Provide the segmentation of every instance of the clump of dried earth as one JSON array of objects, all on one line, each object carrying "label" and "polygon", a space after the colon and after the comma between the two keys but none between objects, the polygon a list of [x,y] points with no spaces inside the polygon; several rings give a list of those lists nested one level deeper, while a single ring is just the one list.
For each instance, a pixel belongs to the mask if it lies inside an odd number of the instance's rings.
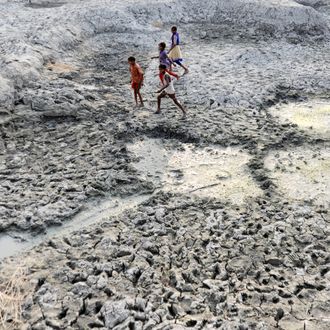
[{"label": "clump of dried earth", "polygon": [[[29,251],[19,253],[2,261],[0,283],[3,288],[16,264],[25,266],[21,320],[15,318],[12,310],[0,304],[1,319],[3,328],[42,329],[276,329],[330,329],[329,276],[329,215],[330,139],[328,127],[330,108],[330,2],[325,0],[219,1],[135,1],[39,1],[25,2],[0,0],[0,229],[2,234],[22,240],[28,234],[45,240]],[[163,115],[152,114],[156,105],[154,92],[157,88],[157,61],[149,58],[157,52],[157,42],[169,39],[169,29],[172,24],[180,25],[183,50],[191,72],[176,83],[178,96],[189,110],[188,120],[181,121],[177,109],[165,100]],[[116,215],[111,209],[88,226],[83,221],[70,232],[55,236],[39,236],[55,226],[69,223],[75,215],[91,214],[88,206],[115,200],[119,203],[144,195],[142,203]],[[133,110],[126,57],[135,54],[145,71],[146,108]]]}]

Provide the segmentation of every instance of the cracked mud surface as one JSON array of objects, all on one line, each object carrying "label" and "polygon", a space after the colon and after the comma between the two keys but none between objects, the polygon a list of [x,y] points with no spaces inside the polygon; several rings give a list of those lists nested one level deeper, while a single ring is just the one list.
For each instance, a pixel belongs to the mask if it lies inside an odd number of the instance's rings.
[{"label": "cracked mud surface", "polygon": [[[70,48],[60,57],[50,56],[43,64],[39,79],[16,90],[14,110],[0,112],[0,228],[3,233],[22,239],[27,232],[36,248],[2,262],[0,283],[6,281],[8,265],[25,261],[29,290],[23,305],[22,323],[15,328],[36,329],[215,329],[326,329],[330,328],[329,277],[329,135],[325,124],[328,120],[328,106],[314,112],[312,130],[306,124],[306,105],[321,101],[329,105],[330,71],[329,43],[322,38],[306,39],[299,33],[279,38],[270,33],[251,32],[227,25],[188,23],[182,25],[183,47],[191,73],[176,82],[179,97],[189,110],[187,121],[179,121],[179,111],[165,100],[162,116],[154,116],[157,61],[150,60],[159,40],[168,40],[168,24],[154,15],[155,7],[147,10],[141,5],[134,13],[139,36],[132,38],[134,28],[118,25],[117,30],[103,30]],[[132,49],[146,72],[144,92],[147,107],[133,112],[126,60]],[[115,201],[120,205],[127,203],[128,209],[121,214],[102,206]],[[67,231],[56,231],[56,225],[67,224],[76,217],[81,218]],[[142,198],[137,207],[129,201]],[[125,23],[124,10],[118,17]]]},{"label": "cracked mud surface", "polygon": [[43,262],[32,262],[30,276],[35,279],[34,298],[26,302],[24,316],[35,329],[50,327],[76,329],[94,328],[125,329],[131,327],[144,329],[185,328],[232,328],[240,326],[246,328],[274,328],[277,324],[285,330],[293,326],[300,330],[305,324],[308,328],[325,329],[329,326],[328,316],[327,289],[329,280],[327,247],[328,242],[327,224],[320,214],[307,207],[297,207],[280,201],[273,203],[263,199],[256,199],[247,206],[232,208],[231,204],[172,194],[159,194],[134,211],[110,220],[96,228],[84,230],[63,239],[53,239],[36,248],[34,254],[43,253]]}]

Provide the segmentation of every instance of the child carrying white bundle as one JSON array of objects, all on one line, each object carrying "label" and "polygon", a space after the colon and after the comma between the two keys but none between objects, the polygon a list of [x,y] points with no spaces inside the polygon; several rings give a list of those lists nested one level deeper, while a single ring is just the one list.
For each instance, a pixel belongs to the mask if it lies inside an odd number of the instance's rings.
[{"label": "child carrying white bundle", "polygon": [[189,72],[188,68],[182,64],[183,60],[183,58],[180,46],[180,37],[178,32],[177,31],[177,27],[175,26],[174,25],[171,29],[172,35],[171,42],[171,46],[168,56],[172,61],[180,66],[185,70],[185,74]]}]

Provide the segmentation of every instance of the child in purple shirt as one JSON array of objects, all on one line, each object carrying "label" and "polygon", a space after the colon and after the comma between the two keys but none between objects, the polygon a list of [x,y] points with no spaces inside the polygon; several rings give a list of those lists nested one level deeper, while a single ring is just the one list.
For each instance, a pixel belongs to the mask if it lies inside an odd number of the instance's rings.
[{"label": "child in purple shirt", "polygon": [[171,59],[168,56],[166,49],[166,45],[164,42],[160,42],[162,43],[159,43],[159,56],[155,57],[152,57],[152,59],[154,59],[159,58],[160,64],[164,65],[169,69],[173,63],[175,65]]},{"label": "child in purple shirt", "polygon": [[[166,66],[166,70],[165,70],[169,75],[173,76],[177,79],[181,78],[175,73],[171,71],[171,69],[172,63],[175,67],[175,64],[168,56],[166,49],[166,45],[164,42],[160,42],[162,43],[159,43],[159,56],[155,57],[152,57],[152,59],[157,59],[159,58],[160,65],[164,65]],[[165,76],[160,74],[160,79],[162,82],[163,84],[164,77]]]}]

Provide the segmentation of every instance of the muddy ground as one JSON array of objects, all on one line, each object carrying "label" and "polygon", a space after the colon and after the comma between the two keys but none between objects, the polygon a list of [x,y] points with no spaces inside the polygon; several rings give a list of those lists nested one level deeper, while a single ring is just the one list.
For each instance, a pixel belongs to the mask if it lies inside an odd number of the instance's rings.
[{"label": "muddy ground", "polygon": [[[2,263],[1,283],[8,280],[10,265],[23,265],[26,275],[22,319],[17,321],[7,310],[5,328],[46,329],[203,329],[328,329],[330,325],[329,280],[329,216],[330,138],[326,123],[330,117],[329,80],[330,58],[328,40],[314,38],[302,40],[300,35],[278,38],[270,34],[250,33],[233,27],[192,23],[182,25],[183,49],[191,72],[176,83],[179,97],[188,109],[188,118],[181,122],[179,111],[165,100],[163,115],[154,115],[157,80],[157,61],[150,60],[158,41],[168,39],[169,25],[156,21],[151,29],[140,30],[141,37],[132,38],[132,30],[97,34],[66,53],[61,59],[51,59],[44,63],[41,79],[17,91],[14,112],[1,114],[0,205],[3,256],[14,255]],[[147,101],[144,109],[133,110],[126,57],[136,55],[147,74],[143,93]],[[314,112],[312,125],[306,124],[307,108]],[[61,232],[60,226],[78,217],[73,226]],[[23,247],[38,245],[24,254]],[[117,212],[114,205],[126,205]]]}]

